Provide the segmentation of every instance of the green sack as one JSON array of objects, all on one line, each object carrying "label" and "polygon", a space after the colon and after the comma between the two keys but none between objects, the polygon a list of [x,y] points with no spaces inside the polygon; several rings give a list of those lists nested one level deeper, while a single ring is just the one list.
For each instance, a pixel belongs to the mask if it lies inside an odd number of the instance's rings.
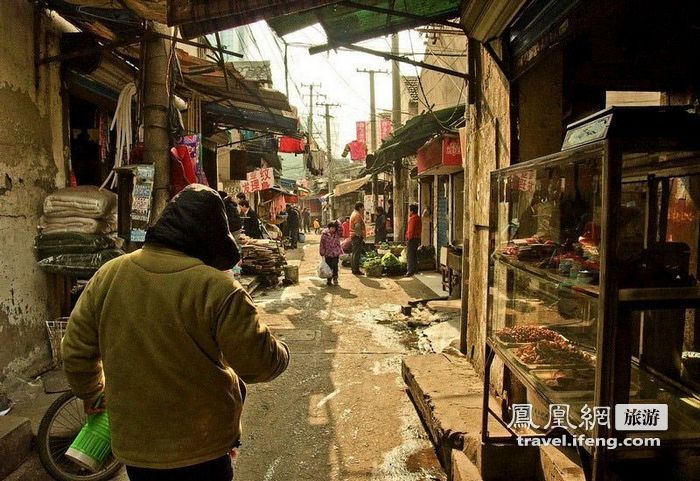
[{"label": "green sack", "polygon": [[36,236],[34,246],[38,259],[43,259],[64,254],[89,254],[108,249],[115,249],[121,247],[123,241],[119,238],[115,236],[98,235],[72,232],[43,234]]},{"label": "green sack", "polygon": [[49,273],[66,275],[79,278],[89,278],[104,264],[109,261],[124,254],[120,249],[109,249],[90,254],[64,254],[45,258],[38,262],[41,269]]}]

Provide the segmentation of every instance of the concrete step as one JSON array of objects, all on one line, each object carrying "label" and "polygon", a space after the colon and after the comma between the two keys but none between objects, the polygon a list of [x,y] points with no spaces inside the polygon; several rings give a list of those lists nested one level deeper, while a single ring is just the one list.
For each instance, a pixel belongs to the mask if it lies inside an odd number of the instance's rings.
[{"label": "concrete step", "polygon": [[[442,354],[406,356],[402,361],[402,375],[419,415],[422,419],[435,446],[445,469],[450,474],[453,481],[471,480],[502,481],[526,480],[531,481],[581,481],[585,479],[582,470],[575,462],[575,455],[551,447],[540,449],[509,444],[482,444],[481,439],[481,426],[483,382],[466,358]],[[508,435],[507,431],[496,422],[490,422],[489,427],[490,435],[499,437]],[[498,410],[493,404],[491,409]]]},{"label": "concrete step", "polygon": [[21,465],[29,456],[31,452],[32,442],[33,437],[30,420],[28,418],[12,415],[0,416],[0,480],[6,477]]},{"label": "concrete step", "polygon": [[451,455],[452,459],[451,463],[452,467],[451,475],[451,481],[483,481],[480,473],[477,467],[472,462],[464,452],[453,449]]},{"label": "concrete step", "polygon": [[403,357],[402,362],[402,374],[410,396],[426,426],[431,439],[435,445],[446,472],[451,472],[452,454],[453,449],[462,450],[466,447],[465,438],[478,438],[480,429],[482,394],[482,382],[468,361],[464,358],[442,354],[427,354]]}]

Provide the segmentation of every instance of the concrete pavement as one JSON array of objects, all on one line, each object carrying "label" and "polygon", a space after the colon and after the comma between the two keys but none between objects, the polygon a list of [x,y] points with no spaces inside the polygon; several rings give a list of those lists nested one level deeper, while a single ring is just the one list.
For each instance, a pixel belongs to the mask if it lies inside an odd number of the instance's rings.
[{"label": "concrete pavement", "polygon": [[341,268],[339,287],[328,287],[315,273],[318,260],[316,236],[308,236],[298,284],[257,297],[263,320],[291,346],[291,362],[288,371],[271,384],[250,386],[243,421],[243,448],[236,466],[236,481],[344,480],[409,481],[445,479],[431,443],[406,392],[401,376],[401,356],[419,352],[417,336],[403,324],[391,323],[386,313],[414,298],[431,297],[431,292],[416,280],[373,279],[353,276],[349,269]]}]

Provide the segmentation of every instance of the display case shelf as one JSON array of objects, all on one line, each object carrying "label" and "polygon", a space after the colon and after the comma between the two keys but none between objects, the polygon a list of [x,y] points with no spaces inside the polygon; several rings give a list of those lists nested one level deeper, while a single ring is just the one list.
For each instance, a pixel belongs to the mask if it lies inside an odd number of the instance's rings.
[{"label": "display case shelf", "polygon": [[528,273],[555,284],[562,288],[570,289],[572,291],[597,299],[599,296],[600,291],[598,286],[587,284],[578,284],[569,277],[562,276],[552,269],[546,269],[538,267],[529,263],[520,261],[501,254],[496,254],[493,258],[497,261]]}]

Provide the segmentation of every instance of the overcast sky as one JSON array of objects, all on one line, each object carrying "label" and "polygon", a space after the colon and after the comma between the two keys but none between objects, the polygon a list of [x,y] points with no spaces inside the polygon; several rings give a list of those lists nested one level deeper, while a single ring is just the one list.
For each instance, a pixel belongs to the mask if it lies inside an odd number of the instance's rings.
[{"label": "overcast sky", "polygon": [[[339,156],[345,144],[355,139],[355,121],[369,120],[369,74],[358,73],[357,69],[370,69],[391,71],[391,63],[379,57],[356,52],[342,51],[309,55],[307,46],[327,43],[322,27],[316,25],[284,37],[288,44],[289,86],[290,103],[298,108],[304,124],[308,115],[308,87],[302,87],[311,83],[320,84],[314,91],[326,95],[313,101],[335,103],[341,106],[331,108],[331,113],[334,117],[331,122],[333,156]],[[259,22],[246,27],[255,40],[255,45],[244,45],[247,60],[271,60],[274,88],[285,92],[285,75],[281,43],[265,22]],[[378,114],[383,109],[390,110],[392,106],[391,77],[390,73],[375,75],[376,105]],[[400,32],[400,52],[415,52],[421,55],[411,57],[421,61],[425,42],[417,31]],[[314,127],[315,137],[321,146],[325,147],[325,121],[322,116],[324,107],[314,105]],[[360,44],[374,50],[390,51],[390,37],[383,37]],[[417,75],[416,67],[401,63],[401,75]]]}]

